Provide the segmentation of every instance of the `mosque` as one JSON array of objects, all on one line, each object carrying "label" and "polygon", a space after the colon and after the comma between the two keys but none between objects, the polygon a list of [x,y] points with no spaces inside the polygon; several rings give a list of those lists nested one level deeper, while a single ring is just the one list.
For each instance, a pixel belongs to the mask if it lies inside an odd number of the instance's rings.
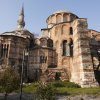
[{"label": "mosque", "polygon": [[46,20],[47,26],[46,28],[41,29],[41,35],[37,37],[29,31],[28,30],[24,28],[25,24],[24,17],[24,8],[22,8],[21,12],[18,19],[18,26],[16,30],[8,32],[1,33],[0,36],[0,70],[3,71],[7,66],[11,66],[12,67],[20,73],[23,65],[23,76],[25,80],[32,81],[36,81],[40,80],[45,81],[55,81],[58,76],[60,80],[65,81],[69,81],[74,82],[78,84],[82,87],[92,87],[99,86],[100,84],[100,32],[90,29],[88,29],[88,23],[86,18],[80,18],[76,15],[70,12],[62,11],[58,11],[49,16]]}]

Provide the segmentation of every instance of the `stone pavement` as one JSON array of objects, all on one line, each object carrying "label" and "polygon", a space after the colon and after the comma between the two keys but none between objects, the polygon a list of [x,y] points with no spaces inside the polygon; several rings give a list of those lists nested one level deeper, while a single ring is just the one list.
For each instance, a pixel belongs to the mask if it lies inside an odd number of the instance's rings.
[{"label": "stone pavement", "polygon": [[[78,96],[56,96],[56,100],[100,100],[100,96],[84,95],[85,96],[81,95],[76,95]],[[7,98],[7,100],[20,100],[20,94],[16,93],[10,93]],[[23,94],[22,96],[22,100],[38,100],[35,98],[37,97],[32,94]],[[0,100],[4,100],[4,94],[2,93],[0,93]]]},{"label": "stone pavement", "polygon": [[57,100],[100,100],[100,96],[85,95],[84,96],[82,95],[78,95],[76,96],[59,96],[58,95]]},{"label": "stone pavement", "polygon": [[[20,94],[16,93],[12,93],[8,94],[7,100],[20,100]],[[23,94],[22,96],[22,100],[36,100],[32,94]],[[4,94],[2,93],[0,93],[0,100],[4,100]]]}]

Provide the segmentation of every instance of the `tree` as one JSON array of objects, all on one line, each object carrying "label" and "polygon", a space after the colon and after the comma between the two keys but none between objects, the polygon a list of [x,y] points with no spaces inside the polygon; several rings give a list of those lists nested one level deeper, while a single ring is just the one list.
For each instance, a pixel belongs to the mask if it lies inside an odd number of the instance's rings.
[{"label": "tree", "polygon": [[1,71],[0,81],[0,85],[3,89],[5,93],[5,100],[7,99],[7,94],[10,93],[15,90],[19,88],[20,84],[20,80],[19,75],[12,67],[7,67],[2,73]]}]

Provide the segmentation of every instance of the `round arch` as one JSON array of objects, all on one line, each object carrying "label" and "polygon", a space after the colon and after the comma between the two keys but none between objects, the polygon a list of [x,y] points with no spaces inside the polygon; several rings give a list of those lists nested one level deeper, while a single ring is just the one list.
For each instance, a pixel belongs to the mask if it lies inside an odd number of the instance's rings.
[{"label": "round arch", "polygon": [[60,23],[62,21],[62,17],[61,14],[57,14],[56,17],[56,23]]}]

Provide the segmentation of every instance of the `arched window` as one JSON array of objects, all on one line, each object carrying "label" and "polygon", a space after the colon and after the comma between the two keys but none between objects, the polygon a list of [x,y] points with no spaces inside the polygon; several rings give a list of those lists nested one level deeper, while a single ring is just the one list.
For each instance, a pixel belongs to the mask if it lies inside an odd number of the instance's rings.
[{"label": "arched window", "polygon": [[47,56],[40,56],[40,63],[46,63],[47,61]]},{"label": "arched window", "polygon": [[59,13],[56,18],[56,23],[60,23],[61,21],[61,15]]},{"label": "arched window", "polygon": [[74,28],[70,27],[70,35],[74,34],[73,33],[73,29]]},{"label": "arched window", "polygon": [[1,44],[1,59],[3,56],[3,44]]},{"label": "arched window", "polygon": [[4,55],[2,56],[6,57],[6,44],[4,44],[4,49],[3,47]]},{"label": "arched window", "polygon": [[68,43],[67,44],[67,40],[64,40],[63,43],[63,56],[70,56],[70,47]]},{"label": "arched window", "polygon": [[7,43],[6,53],[6,57],[8,57],[8,53],[9,45]]},{"label": "arched window", "polygon": [[73,41],[71,39],[70,44],[70,56],[73,56]]},{"label": "arched window", "polygon": [[47,47],[53,47],[53,41],[50,39],[48,39],[47,42]]},{"label": "arched window", "polygon": [[47,61],[47,56],[45,56],[45,52],[43,50],[39,50],[41,51],[38,53],[40,53],[40,57],[38,58],[40,58],[38,62],[40,63],[40,64],[48,62]]}]

